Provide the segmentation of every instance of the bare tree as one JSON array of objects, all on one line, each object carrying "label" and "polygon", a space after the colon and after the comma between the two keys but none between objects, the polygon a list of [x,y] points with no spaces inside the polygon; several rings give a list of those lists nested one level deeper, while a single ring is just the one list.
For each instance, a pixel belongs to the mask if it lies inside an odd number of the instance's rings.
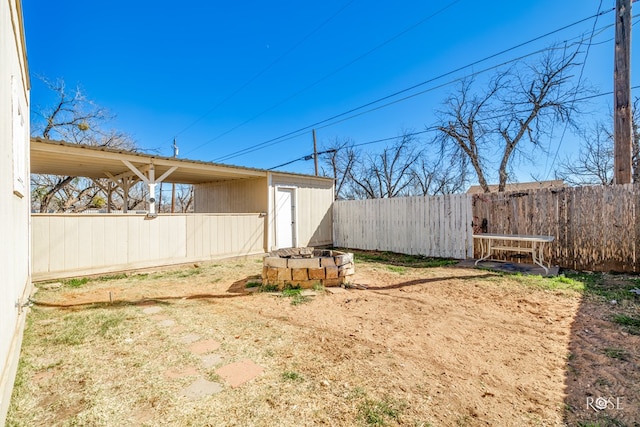
[{"label": "bare tree", "polygon": [[323,151],[328,152],[322,159],[323,163],[321,169],[323,175],[334,178],[335,182],[335,199],[350,199],[354,198],[353,183],[353,178],[352,174],[355,166],[361,155],[359,151],[355,149],[353,141],[349,139],[340,140],[336,138],[333,142],[324,147]]},{"label": "bare tree", "polygon": [[489,192],[488,180],[494,176],[492,168],[497,168],[498,191],[504,191],[514,159],[521,160],[531,160],[530,155],[534,148],[545,150],[541,142],[544,135],[548,135],[556,123],[570,123],[572,116],[576,111],[575,95],[580,89],[573,85],[570,72],[576,65],[577,51],[560,56],[552,49],[537,62],[531,65],[519,64],[507,70],[497,73],[482,92],[474,92],[474,80],[464,81],[456,92],[447,99],[443,108],[440,112],[439,139],[443,151],[453,157],[466,156],[478,179],[479,184],[485,192]]},{"label": "bare tree", "polygon": [[[135,144],[128,136],[113,130],[104,130],[103,126],[113,118],[106,110],[97,106],[85,97],[79,87],[69,93],[63,80],[52,81],[42,78],[45,83],[57,96],[55,104],[50,109],[34,110],[33,127],[32,134],[48,139],[61,140],[67,142],[106,147],[115,147],[135,151]],[[96,207],[97,197],[101,190],[94,181],[71,176],[31,175],[32,207],[40,212],[56,211],[61,212],[77,212]]]},{"label": "bare tree", "polygon": [[584,135],[584,142],[580,147],[578,152],[577,159],[567,156],[559,165],[555,175],[557,179],[561,179],[571,185],[587,185],[591,184],[610,185],[613,183],[613,161],[614,157],[613,148],[613,140],[611,131],[604,124],[600,123],[595,126],[595,130]]},{"label": "bare tree", "polygon": [[412,165],[419,159],[420,155],[414,144],[414,137],[405,132],[393,146],[385,148],[381,153],[368,156],[353,169],[352,175],[354,183],[354,190],[358,198],[388,198],[411,194],[410,190],[413,183]]},{"label": "bare tree", "polygon": [[176,186],[176,203],[175,210],[182,213],[193,212],[194,189],[192,185],[181,184]]},{"label": "bare tree", "polygon": [[[568,154],[559,165],[555,173],[556,177],[563,180],[571,185],[612,185],[614,172],[614,142],[612,124],[599,122],[586,132],[580,132],[582,141],[576,158]],[[633,105],[632,122],[632,176],[634,184],[640,182],[640,113],[638,109],[640,99],[636,98]]]},{"label": "bare tree", "polygon": [[448,158],[440,151],[435,153],[427,153],[427,151],[422,151],[419,157],[411,168],[411,173],[413,177],[411,194],[425,196],[429,195],[448,194],[456,193],[462,191],[468,182],[467,174],[468,164],[467,156]]}]

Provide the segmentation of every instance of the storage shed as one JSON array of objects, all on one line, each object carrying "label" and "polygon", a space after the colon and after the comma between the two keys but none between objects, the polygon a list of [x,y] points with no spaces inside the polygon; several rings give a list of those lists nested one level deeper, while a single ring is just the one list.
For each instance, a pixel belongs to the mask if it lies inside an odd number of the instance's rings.
[{"label": "storage shed", "polygon": [[[146,216],[128,213],[98,214],[32,214],[33,278],[38,280],[117,271],[264,253],[281,248],[328,245],[332,244],[332,205],[334,197],[334,179],[159,156],[113,149],[31,138],[31,171],[36,173],[110,179],[116,185],[127,188],[133,180],[141,180],[150,188]],[[155,211],[155,186],[162,182],[194,185],[194,214],[162,214]]]}]

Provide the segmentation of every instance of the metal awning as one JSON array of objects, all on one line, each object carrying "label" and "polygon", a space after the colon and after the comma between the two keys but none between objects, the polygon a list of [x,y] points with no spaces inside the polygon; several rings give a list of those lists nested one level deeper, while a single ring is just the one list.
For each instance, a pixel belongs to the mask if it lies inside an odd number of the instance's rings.
[{"label": "metal awning", "polygon": [[271,174],[300,176],[322,180],[333,180],[330,178],[291,173],[275,172],[259,169],[153,155],[104,147],[84,145],[44,139],[35,137],[31,138],[30,157],[31,173],[92,178],[109,178],[110,184],[104,189],[109,196],[116,185],[123,190],[125,199],[127,199],[131,187],[139,181],[144,182],[149,187],[148,195],[149,216],[155,216],[155,186],[163,182],[182,184],[200,184],[232,180],[266,178]]},{"label": "metal awning", "polygon": [[38,138],[31,138],[31,173],[67,176],[78,176],[92,178],[102,178],[117,177],[129,174],[135,174],[127,164],[127,162],[139,171],[144,173],[152,166],[155,171],[155,177],[161,177],[172,169],[176,168],[163,180],[167,182],[185,184],[199,184],[224,180],[266,177],[268,172],[265,170],[219,164],[139,153],[109,148],[75,144]]}]

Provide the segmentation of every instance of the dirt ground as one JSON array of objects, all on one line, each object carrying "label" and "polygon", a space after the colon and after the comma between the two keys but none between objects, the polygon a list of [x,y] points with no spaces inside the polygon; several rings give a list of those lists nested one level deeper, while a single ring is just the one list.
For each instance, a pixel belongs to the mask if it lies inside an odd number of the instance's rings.
[{"label": "dirt ground", "polygon": [[[256,292],[252,286],[261,270],[261,259],[210,263],[170,270],[101,278],[90,282],[42,285],[28,320],[18,376],[9,414],[8,426],[82,425],[313,426],[405,425],[410,426],[640,426],[640,337],[610,319],[615,311],[640,316],[635,300],[616,302],[587,297],[572,283],[456,267],[417,268],[360,260],[356,256],[356,275],[350,281],[367,289],[318,289],[313,296],[287,298],[280,294]],[[225,374],[231,364],[246,370],[247,379],[236,382]],[[209,393],[193,392],[196,383],[212,387]]]}]

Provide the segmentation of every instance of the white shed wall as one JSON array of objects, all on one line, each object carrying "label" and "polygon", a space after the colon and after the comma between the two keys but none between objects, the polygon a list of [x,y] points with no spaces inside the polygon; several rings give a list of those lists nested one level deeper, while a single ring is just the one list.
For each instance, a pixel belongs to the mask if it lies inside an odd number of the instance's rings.
[{"label": "white shed wall", "polygon": [[[29,223],[30,198],[29,191],[29,86],[22,20],[21,4],[19,0],[8,0],[0,3],[0,235],[2,239],[0,246],[0,270],[2,274],[0,287],[0,425],[4,425],[14,382],[26,313],[20,306],[26,302],[31,290],[30,272]],[[17,196],[15,189],[22,193]]]},{"label": "white shed wall", "polygon": [[198,213],[235,213],[239,212],[252,213],[267,212],[267,182],[266,178],[258,178],[256,179],[245,179],[215,182],[204,184],[194,186],[194,211]]},{"label": "white shed wall", "polygon": [[295,192],[296,216],[296,247],[329,245],[333,244],[332,207],[334,199],[334,182],[330,179],[272,173],[269,182],[269,196],[270,200],[269,207],[269,235],[272,236],[268,245],[270,250],[277,249],[275,245],[276,221],[275,202],[277,187],[293,188]]}]

